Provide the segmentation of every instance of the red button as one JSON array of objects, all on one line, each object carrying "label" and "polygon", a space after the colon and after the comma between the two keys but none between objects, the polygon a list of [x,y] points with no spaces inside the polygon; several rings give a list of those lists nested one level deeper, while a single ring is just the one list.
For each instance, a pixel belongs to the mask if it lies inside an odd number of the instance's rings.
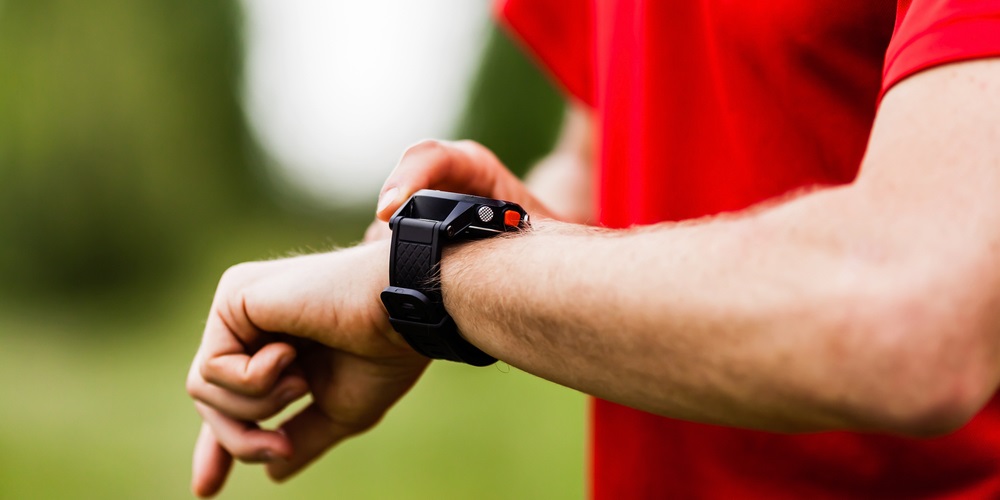
[{"label": "red button", "polygon": [[506,226],[517,227],[520,221],[520,214],[516,211],[512,210],[508,210],[504,212],[504,222]]}]

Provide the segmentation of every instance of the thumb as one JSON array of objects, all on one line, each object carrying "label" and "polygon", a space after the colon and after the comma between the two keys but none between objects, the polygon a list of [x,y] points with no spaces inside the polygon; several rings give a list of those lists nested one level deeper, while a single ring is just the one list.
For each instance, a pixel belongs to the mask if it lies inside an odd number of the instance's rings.
[{"label": "thumb", "polygon": [[[402,195],[399,186],[392,186],[390,187],[385,187],[379,196],[376,211],[376,218],[386,223],[395,212],[412,193]],[[366,232],[366,242],[368,239]]]},{"label": "thumb", "polygon": [[470,141],[448,141],[424,140],[407,149],[381,189],[375,217],[387,222],[396,210],[411,196],[420,189],[438,189],[482,196],[490,196],[496,184],[497,175],[506,171],[493,154],[477,143]]}]

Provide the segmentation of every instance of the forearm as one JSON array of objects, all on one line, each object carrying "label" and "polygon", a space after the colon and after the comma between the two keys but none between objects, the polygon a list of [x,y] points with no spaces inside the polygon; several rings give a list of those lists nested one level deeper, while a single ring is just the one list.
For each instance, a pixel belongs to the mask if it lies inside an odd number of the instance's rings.
[{"label": "forearm", "polygon": [[933,434],[960,426],[994,395],[1000,376],[1000,206],[994,190],[1000,183],[997,113],[1000,107],[1000,61],[967,62],[928,70],[896,86],[882,102],[859,178],[852,185],[815,191],[771,206],[712,220],[623,231],[603,231],[556,223],[539,223],[537,230],[515,237],[479,242],[453,250],[443,261],[442,280],[446,304],[465,335],[488,352],[522,369],[591,394],[659,414],[708,422],[785,431],[848,429]]},{"label": "forearm", "polygon": [[[933,296],[929,267],[912,245],[941,244],[922,237],[908,243],[896,237],[860,185],[813,193],[769,210],[726,219],[625,231],[602,231],[550,222],[523,236],[473,243],[449,253],[443,261],[442,276],[446,303],[465,335],[486,351],[522,369],[586,393],[659,414],[705,422],[782,431],[845,429],[932,433],[954,424],[950,410],[981,404],[982,394],[964,400],[968,392],[940,374],[965,374],[996,359],[996,352],[971,352],[962,345],[941,345],[937,330],[957,317],[981,313],[957,295],[946,296],[934,309],[909,297]],[[984,374],[955,377],[959,384]]]},{"label": "forearm", "polygon": [[[822,305],[829,292],[819,275],[833,272],[802,261],[796,274],[782,272],[762,281],[761,276],[789,264],[774,258],[794,243],[771,241],[762,246],[754,232],[761,222],[749,219],[631,231],[600,231],[542,223],[532,234],[470,245],[447,255],[442,269],[446,303],[464,333],[478,346],[515,366],[583,392],[659,414],[725,424],[793,430],[844,425],[839,416],[825,410],[816,388],[832,388],[834,366],[824,369],[816,365],[815,356],[805,351],[819,348],[818,336],[832,335],[837,327],[833,311]],[[810,380],[828,374],[829,381]]]}]

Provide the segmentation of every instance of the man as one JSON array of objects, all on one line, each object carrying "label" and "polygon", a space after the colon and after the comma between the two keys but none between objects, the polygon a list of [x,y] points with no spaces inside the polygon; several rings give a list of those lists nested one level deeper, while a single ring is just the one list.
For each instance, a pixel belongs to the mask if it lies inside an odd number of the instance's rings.
[{"label": "man", "polygon": [[[1000,407],[993,399],[1000,377],[1000,135],[1000,40],[1000,2],[946,0],[750,3],[715,0],[587,2],[507,0],[499,12],[578,102],[559,150],[526,187],[480,145],[424,141],[407,151],[382,190],[377,215],[383,221],[420,187],[457,191],[520,202],[533,216],[534,228],[522,234],[449,248],[441,260],[441,285],[446,307],[469,342],[516,367],[595,396],[593,490],[594,497],[822,498],[827,497],[995,497],[1000,495]],[[383,239],[338,252],[233,267],[222,280],[187,385],[205,422],[195,452],[194,491],[205,496],[219,489],[232,459],[263,462],[274,479],[288,477],[335,443],[370,427],[414,383],[428,363],[391,330],[377,293],[388,284],[388,243]],[[274,414],[308,389],[316,402],[276,431],[259,430],[251,423]],[[589,204],[589,137],[596,138],[596,213]],[[315,340],[324,347],[300,351],[266,331]],[[599,221],[602,230],[565,221]],[[285,370],[296,358],[305,371]]]}]

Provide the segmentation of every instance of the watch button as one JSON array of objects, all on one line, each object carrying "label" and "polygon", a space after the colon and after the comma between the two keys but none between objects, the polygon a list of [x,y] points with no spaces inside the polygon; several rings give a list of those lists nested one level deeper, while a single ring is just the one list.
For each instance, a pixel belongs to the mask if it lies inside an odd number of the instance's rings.
[{"label": "watch button", "polygon": [[520,221],[521,216],[519,212],[512,210],[508,210],[504,212],[504,225],[511,227],[517,227]]},{"label": "watch button", "polygon": [[483,205],[478,209],[478,213],[479,219],[483,222],[489,222],[493,219],[494,215],[494,210],[490,207]]}]

